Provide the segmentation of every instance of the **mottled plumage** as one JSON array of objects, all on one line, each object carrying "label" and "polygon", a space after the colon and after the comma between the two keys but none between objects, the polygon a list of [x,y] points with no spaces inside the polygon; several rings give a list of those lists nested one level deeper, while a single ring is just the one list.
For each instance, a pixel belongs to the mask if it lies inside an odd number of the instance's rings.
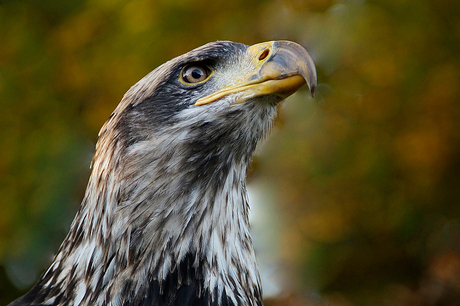
[{"label": "mottled plumage", "polygon": [[[307,53],[296,44],[285,42],[271,42],[250,47],[232,42],[214,42],[193,50],[160,66],[129,89],[100,132],[92,165],[92,172],[82,204],[63,243],[49,268],[31,291],[9,305],[182,305],[262,305],[262,294],[255,256],[249,231],[248,202],[245,179],[246,171],[258,142],[269,130],[276,115],[278,103],[307,82],[313,92],[316,80],[313,64]],[[295,80],[292,86],[255,95],[241,86],[267,75],[266,68],[279,74],[278,79]],[[200,76],[195,66],[210,75],[203,81],[188,83],[183,70],[192,67],[193,76]],[[307,66],[293,71],[291,66],[299,66],[308,61]],[[291,57],[281,54],[283,50],[294,51]]]}]

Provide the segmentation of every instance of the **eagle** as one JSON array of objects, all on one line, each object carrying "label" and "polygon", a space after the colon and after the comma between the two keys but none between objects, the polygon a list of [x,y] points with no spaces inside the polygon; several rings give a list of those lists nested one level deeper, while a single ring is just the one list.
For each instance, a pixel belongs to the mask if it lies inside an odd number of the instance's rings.
[{"label": "eagle", "polygon": [[91,166],[92,170],[84,197],[67,235],[49,267],[29,292],[12,302],[9,306],[38,305],[185,306],[244,306],[263,305],[261,283],[251,236],[248,214],[249,208],[246,186],[246,172],[257,144],[268,132],[273,124],[280,102],[307,83],[313,97],[316,84],[316,70],[311,55],[299,44],[288,41],[272,41],[249,46],[228,41],[218,41],[206,44],[163,64],[148,74],[129,89],[100,131]]}]

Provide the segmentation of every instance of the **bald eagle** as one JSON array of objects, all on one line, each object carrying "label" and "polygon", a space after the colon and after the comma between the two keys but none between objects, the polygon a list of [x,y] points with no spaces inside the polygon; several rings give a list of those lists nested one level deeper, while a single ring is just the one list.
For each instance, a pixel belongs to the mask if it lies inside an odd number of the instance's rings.
[{"label": "bald eagle", "polygon": [[129,89],[100,131],[92,166],[92,171],[83,201],[67,235],[52,263],[33,288],[10,305],[96,305],[131,306],[152,305],[165,306],[214,305],[243,306],[262,305],[262,289],[249,228],[246,171],[258,142],[269,131],[277,112],[277,105],[304,85],[308,85],[313,95],[316,84],[316,73],[312,58],[304,48],[294,42],[274,41],[249,46],[225,40],[207,44],[169,61],[154,70]]}]

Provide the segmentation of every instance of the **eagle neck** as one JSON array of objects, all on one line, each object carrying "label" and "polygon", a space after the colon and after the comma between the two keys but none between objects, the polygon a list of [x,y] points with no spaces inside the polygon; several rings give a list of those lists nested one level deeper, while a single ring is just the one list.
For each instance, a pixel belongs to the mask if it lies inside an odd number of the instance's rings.
[{"label": "eagle neck", "polygon": [[[258,141],[267,131],[272,121],[254,117],[254,113],[247,112],[231,115],[236,120],[233,124],[218,122],[192,122],[190,126],[174,126],[166,131],[157,131],[148,137],[132,141],[125,129],[120,129],[113,117],[101,130],[92,167],[93,169],[82,205],[71,226],[71,230],[61,246],[51,266],[36,286],[34,299],[37,305],[62,305],[61,300],[73,305],[207,305],[262,305],[262,291],[250,231],[248,214],[249,208],[246,187],[246,171]],[[274,118],[274,112],[254,112],[263,117]],[[213,131],[212,137],[203,137],[209,129]],[[252,122],[265,122],[263,127]],[[244,131],[241,126],[251,127]]]}]

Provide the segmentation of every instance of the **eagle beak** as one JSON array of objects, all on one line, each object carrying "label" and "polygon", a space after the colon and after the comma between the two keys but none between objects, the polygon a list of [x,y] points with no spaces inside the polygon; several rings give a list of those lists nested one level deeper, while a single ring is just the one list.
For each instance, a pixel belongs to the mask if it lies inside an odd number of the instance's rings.
[{"label": "eagle beak", "polygon": [[288,41],[273,41],[250,46],[247,50],[254,66],[254,73],[243,76],[235,83],[199,100],[194,104],[198,106],[214,102],[230,94],[235,94],[235,104],[241,103],[253,98],[266,95],[277,95],[282,100],[293,94],[306,83],[309,88],[312,96],[314,96],[317,81],[315,65],[311,56],[303,47],[298,44]]}]

